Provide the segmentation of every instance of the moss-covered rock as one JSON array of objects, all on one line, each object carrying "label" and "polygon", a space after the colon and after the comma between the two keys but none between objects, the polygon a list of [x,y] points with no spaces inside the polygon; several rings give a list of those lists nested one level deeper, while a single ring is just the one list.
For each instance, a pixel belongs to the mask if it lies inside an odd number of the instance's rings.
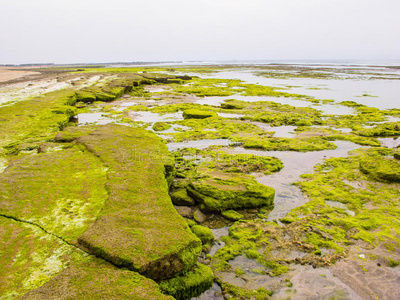
[{"label": "moss-covered rock", "polygon": [[195,204],[195,203],[194,199],[189,196],[188,195],[186,189],[180,189],[182,190],[175,191],[171,196],[172,201],[175,205],[182,206],[191,206]]},{"label": "moss-covered rock", "polygon": [[76,101],[76,95],[74,91],[70,90],[61,90],[42,95],[28,101],[23,101],[7,106],[0,107],[0,152],[4,151],[3,147],[5,147],[7,153],[16,154],[18,153],[17,145],[20,143],[41,143],[52,140],[59,130],[61,130],[68,125],[70,118],[76,114],[76,110],[73,106]]},{"label": "moss-covered rock", "polygon": [[393,155],[394,159],[399,160],[400,160],[400,147],[399,149],[395,149],[393,153]]},{"label": "moss-covered rock", "polygon": [[247,208],[254,208],[272,205],[275,193],[273,188],[259,184],[252,176],[229,174],[215,171],[210,173],[208,178],[194,179],[188,187],[188,194],[197,201],[203,204],[203,209],[209,211],[224,211],[232,209]]},{"label": "moss-covered rock", "polygon": [[77,101],[85,103],[92,102],[96,101],[96,96],[93,92],[89,91],[86,91],[82,90],[81,91],[77,91],[76,94]]},{"label": "moss-covered rock", "polygon": [[100,158],[109,169],[107,185],[109,192],[109,197],[102,211],[102,215],[79,239],[79,244],[90,252],[108,260],[116,265],[136,271],[146,276],[157,280],[172,277],[178,273],[185,272],[192,267],[201,251],[201,244],[199,239],[191,232],[184,219],[176,212],[168,195],[168,186],[165,176],[165,164],[171,164],[166,145],[153,133],[141,128],[133,128],[113,124],[109,124],[101,127],[89,134],[79,137],[76,142],[83,145],[90,151]]},{"label": "moss-covered rock", "polygon": [[232,99],[227,99],[229,100],[224,100],[226,101],[220,104],[221,108],[226,109],[243,109],[244,107],[244,105],[239,101]]},{"label": "moss-covered rock", "polygon": [[183,112],[183,114],[182,114],[184,119],[203,119],[211,117],[215,117],[217,115],[215,112],[199,110],[197,109],[188,109]]},{"label": "moss-covered rock", "polygon": [[[108,196],[105,186],[107,180],[106,175],[107,170],[100,159],[85,149],[76,146],[65,149],[61,149],[58,151],[22,157],[13,161],[0,176],[0,214],[35,223],[49,232],[61,237],[70,242],[74,242],[97,218]],[[53,142],[53,147],[62,146]]]},{"label": "moss-covered rock", "polygon": [[201,240],[203,244],[207,244],[211,243],[214,239],[214,237],[212,231],[208,228],[200,225],[195,225],[191,227],[192,232]]},{"label": "moss-covered rock", "polygon": [[180,275],[169,280],[160,282],[160,287],[163,292],[174,297],[175,299],[180,300],[190,299],[190,298],[199,296],[200,295],[207,290],[212,286],[214,280],[214,276],[212,270],[208,267],[204,265],[198,263],[192,270],[183,275]]},{"label": "moss-covered rock", "polygon": [[46,233],[37,226],[7,218],[0,216],[0,294],[1,299],[19,299],[26,293],[43,285],[68,267],[69,262],[84,261],[88,260],[88,255],[76,248],[67,244],[55,236]]},{"label": "moss-covered rock", "polygon": [[66,269],[50,281],[39,288],[25,294],[21,299],[30,300],[67,299],[98,299],[100,294],[102,299],[124,299],[145,300],[149,299],[156,300],[173,300],[173,298],[162,294],[158,285],[153,281],[135,272],[119,269],[109,264],[96,260],[84,265],[73,265]]},{"label": "moss-covered rock", "polygon": [[243,215],[233,210],[222,211],[222,216],[223,216],[228,219],[233,221],[237,221],[243,219],[244,217]]},{"label": "moss-covered rock", "polygon": [[171,125],[164,122],[158,122],[154,123],[153,127],[152,127],[154,131],[164,131],[170,128],[171,126]]},{"label": "moss-covered rock", "polygon": [[400,162],[396,160],[388,158],[381,157],[379,160],[379,158],[367,159],[361,160],[359,165],[360,169],[364,174],[368,174],[374,178],[380,180],[385,180],[393,182],[400,182]]}]

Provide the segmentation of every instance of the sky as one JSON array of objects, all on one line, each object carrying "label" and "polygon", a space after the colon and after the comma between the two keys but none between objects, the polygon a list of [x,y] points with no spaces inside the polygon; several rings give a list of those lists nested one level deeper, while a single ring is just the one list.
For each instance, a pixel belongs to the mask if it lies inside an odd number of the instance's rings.
[{"label": "sky", "polygon": [[400,59],[400,0],[394,0],[150,0],[0,0],[0,64],[49,63],[89,63],[104,62],[244,60],[338,60],[342,59],[373,60],[383,60]]}]

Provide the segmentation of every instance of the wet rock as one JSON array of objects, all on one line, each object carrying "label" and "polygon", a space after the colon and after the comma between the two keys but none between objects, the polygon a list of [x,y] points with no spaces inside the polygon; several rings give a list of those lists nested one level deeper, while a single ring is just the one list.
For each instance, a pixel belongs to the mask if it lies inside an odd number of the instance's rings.
[{"label": "wet rock", "polygon": [[199,223],[202,223],[207,220],[207,216],[198,209],[194,212],[194,220]]},{"label": "wet rock", "polygon": [[195,204],[195,200],[189,196],[188,195],[186,189],[180,189],[182,190],[175,191],[171,196],[172,202],[175,204],[173,205],[184,206],[191,206]]},{"label": "wet rock", "polygon": [[192,219],[193,217],[193,211],[190,207],[184,206],[174,206],[176,210],[182,217]]}]

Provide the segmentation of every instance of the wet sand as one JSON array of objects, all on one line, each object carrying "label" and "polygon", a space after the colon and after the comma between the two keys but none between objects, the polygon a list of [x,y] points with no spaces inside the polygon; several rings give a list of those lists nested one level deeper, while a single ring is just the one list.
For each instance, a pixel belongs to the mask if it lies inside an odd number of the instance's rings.
[{"label": "wet sand", "polygon": [[38,72],[22,70],[16,70],[15,68],[1,67],[0,68],[0,82],[5,82],[17,79],[30,75],[34,75],[41,74]]}]

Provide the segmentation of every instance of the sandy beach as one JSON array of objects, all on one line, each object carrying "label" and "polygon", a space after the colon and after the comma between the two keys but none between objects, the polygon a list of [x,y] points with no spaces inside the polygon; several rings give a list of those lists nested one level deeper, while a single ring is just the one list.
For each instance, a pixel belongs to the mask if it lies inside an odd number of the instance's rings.
[{"label": "sandy beach", "polygon": [[23,77],[25,76],[32,75],[41,74],[38,72],[21,70],[16,70],[16,68],[14,66],[13,68],[7,67],[0,67],[0,82],[5,82]]}]

